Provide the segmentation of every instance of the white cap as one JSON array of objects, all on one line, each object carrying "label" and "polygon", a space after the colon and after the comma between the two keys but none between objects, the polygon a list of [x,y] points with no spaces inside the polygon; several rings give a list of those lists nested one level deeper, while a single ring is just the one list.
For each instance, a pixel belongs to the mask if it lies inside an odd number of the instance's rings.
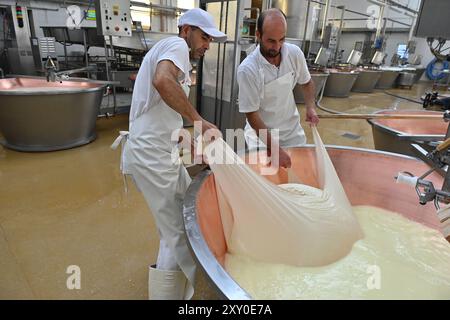
[{"label": "white cap", "polygon": [[179,18],[178,26],[188,25],[195,26],[199,28],[214,39],[216,41],[221,42],[225,42],[227,39],[227,35],[217,29],[214,23],[213,18],[209,13],[199,8],[195,8],[187,11]]}]

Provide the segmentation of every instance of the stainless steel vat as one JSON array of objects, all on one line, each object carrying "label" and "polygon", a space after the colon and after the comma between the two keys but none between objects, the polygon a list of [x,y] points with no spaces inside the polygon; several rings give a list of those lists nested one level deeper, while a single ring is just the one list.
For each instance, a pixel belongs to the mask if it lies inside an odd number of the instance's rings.
[{"label": "stainless steel vat", "polygon": [[[418,157],[411,146],[411,143],[418,142],[440,141],[444,140],[448,126],[444,121],[437,120],[403,119],[372,119],[367,121],[372,125],[372,130],[375,147],[378,150],[393,152]],[[378,114],[408,114],[417,115],[442,114],[441,112],[412,110],[382,110],[375,113]]]},{"label": "stainless steel vat", "polygon": [[324,96],[333,97],[348,97],[353,86],[359,74],[358,72],[354,71],[345,72],[343,71],[335,71],[331,70],[325,85]]},{"label": "stainless steel vat", "polygon": [[[316,96],[315,95],[316,101],[319,97],[320,93],[324,86],[326,82],[328,77],[328,73],[311,73],[311,77],[315,84]],[[297,84],[294,89],[294,96],[296,104],[300,103],[304,103],[304,97],[301,88],[301,86]]]},{"label": "stainless steel vat", "polygon": [[381,76],[381,71],[371,70],[360,70],[357,78],[351,90],[351,91],[356,92],[365,93],[369,93],[373,92],[374,88]]},{"label": "stainless steel vat", "polygon": [[[393,177],[401,171],[408,171],[418,175],[427,171],[429,167],[421,161],[407,156],[371,150],[341,147],[327,147],[328,152],[352,205],[368,205],[375,206],[399,213],[410,219],[439,230],[440,226],[433,204],[420,205],[414,189],[410,186],[396,183]],[[197,175],[189,187],[184,202],[184,220],[189,243],[194,256],[219,295],[227,299],[251,299],[252,297],[234,281],[224,268],[225,255],[227,250],[218,204],[214,176],[210,171],[206,170]],[[316,175],[310,173],[315,171],[315,153],[313,145],[288,150],[292,160],[292,168],[301,181],[309,185],[318,186]],[[264,177],[277,184],[287,183],[288,179],[286,172],[283,176],[280,171],[277,175]],[[433,172],[428,178],[436,185],[442,185],[442,177]]]},{"label": "stainless steel vat", "polygon": [[414,81],[414,83],[417,83],[421,78],[426,69],[424,68],[416,68],[415,76]]},{"label": "stainless steel vat", "polygon": [[396,82],[397,86],[406,87],[407,87],[411,88],[415,82],[416,74],[415,72],[403,71],[404,72],[400,72],[398,78],[397,76]]},{"label": "stainless steel vat", "polygon": [[96,138],[95,125],[105,85],[99,82],[79,81],[47,82],[45,78],[35,78],[17,77],[19,78],[0,79],[0,131],[5,139],[5,146],[18,151],[51,151],[71,148],[89,143]]},{"label": "stainless steel vat", "polygon": [[400,69],[396,70],[397,69],[381,69],[382,72],[380,77],[375,87],[375,88],[380,89],[388,89],[393,87],[398,76],[400,71]]}]

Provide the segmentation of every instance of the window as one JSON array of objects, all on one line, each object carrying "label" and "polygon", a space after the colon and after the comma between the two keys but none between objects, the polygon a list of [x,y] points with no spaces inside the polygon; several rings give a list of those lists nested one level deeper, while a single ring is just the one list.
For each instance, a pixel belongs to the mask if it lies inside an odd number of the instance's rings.
[{"label": "window", "polygon": [[399,44],[397,49],[397,53],[401,59],[408,59],[407,44]]}]

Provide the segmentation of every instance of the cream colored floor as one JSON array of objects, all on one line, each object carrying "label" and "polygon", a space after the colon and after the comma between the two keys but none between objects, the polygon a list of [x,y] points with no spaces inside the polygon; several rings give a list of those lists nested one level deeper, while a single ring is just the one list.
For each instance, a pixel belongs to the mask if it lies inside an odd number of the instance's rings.
[{"label": "cream colored floor", "polygon": [[[113,151],[109,147],[119,131],[128,128],[127,114],[107,119],[99,119],[97,123],[98,138],[92,144],[69,150],[45,153],[20,153],[0,147],[0,299],[145,299],[147,295],[147,266],[155,262],[159,242],[154,222],[142,196],[132,186],[128,195],[124,195],[121,175],[119,171],[119,151]],[[322,120],[319,127],[324,143],[360,147],[373,148],[371,126],[364,120]],[[421,109],[421,105],[393,98],[378,91],[373,94],[353,94],[346,99],[324,98],[321,104],[325,107],[349,112],[370,112],[384,108]],[[79,266],[81,271],[81,289],[69,290],[65,284],[69,276],[66,272],[70,265]],[[206,282],[203,275],[199,274],[195,299],[208,299],[216,297]],[[427,86],[419,85],[410,90],[390,90],[392,92],[417,99]],[[308,136],[308,142],[312,142],[308,125],[303,124]],[[303,120],[305,108],[301,108]]]}]

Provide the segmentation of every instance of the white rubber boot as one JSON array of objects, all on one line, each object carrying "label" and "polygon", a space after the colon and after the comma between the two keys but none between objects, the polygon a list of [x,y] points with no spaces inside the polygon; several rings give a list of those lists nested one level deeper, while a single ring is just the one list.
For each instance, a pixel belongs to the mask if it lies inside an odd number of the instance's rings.
[{"label": "white rubber boot", "polygon": [[155,265],[149,266],[149,300],[183,300],[184,298],[187,279],[182,271],[168,271],[156,269]]}]

